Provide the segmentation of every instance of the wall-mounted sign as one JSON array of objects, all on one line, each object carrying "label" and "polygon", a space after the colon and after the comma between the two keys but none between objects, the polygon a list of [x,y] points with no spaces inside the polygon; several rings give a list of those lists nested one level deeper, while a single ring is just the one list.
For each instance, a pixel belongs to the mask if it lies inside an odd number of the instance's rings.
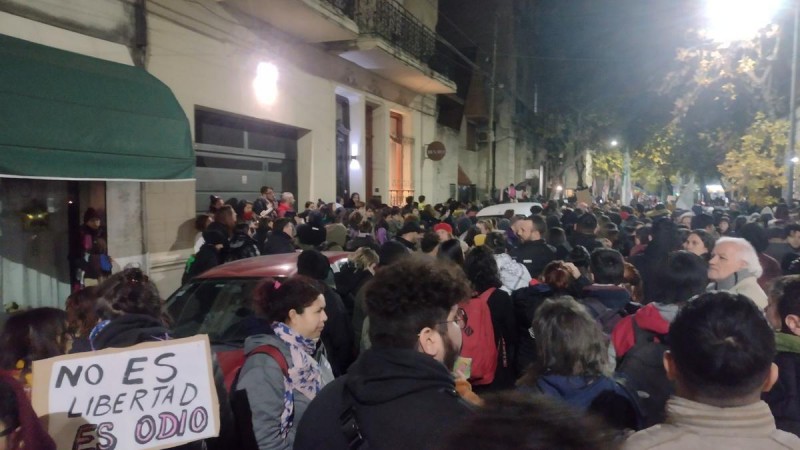
[{"label": "wall-mounted sign", "polygon": [[427,147],[426,153],[428,158],[434,161],[439,161],[443,159],[446,154],[446,149],[444,143],[437,141],[435,141],[430,143]]}]

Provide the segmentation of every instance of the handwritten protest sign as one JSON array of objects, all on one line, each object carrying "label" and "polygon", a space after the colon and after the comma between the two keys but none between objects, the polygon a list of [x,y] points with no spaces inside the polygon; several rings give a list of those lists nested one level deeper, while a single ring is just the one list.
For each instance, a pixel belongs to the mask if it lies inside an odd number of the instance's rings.
[{"label": "handwritten protest sign", "polygon": [[80,450],[96,449],[111,450],[160,449],[219,435],[218,400],[213,380],[209,340],[206,335],[189,338],[147,343],[120,349],[111,349],[64,356],[33,362],[33,406],[39,416],[45,419],[49,433],[56,440],[59,449]]}]

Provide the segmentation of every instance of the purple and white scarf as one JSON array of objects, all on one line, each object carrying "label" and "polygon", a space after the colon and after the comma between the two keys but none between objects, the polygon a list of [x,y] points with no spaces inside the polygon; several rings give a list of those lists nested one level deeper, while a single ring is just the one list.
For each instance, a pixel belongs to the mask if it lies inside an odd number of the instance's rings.
[{"label": "purple and white scarf", "polygon": [[282,322],[273,322],[272,327],[276,335],[289,346],[291,357],[291,365],[289,369],[289,377],[284,379],[284,409],[281,415],[280,433],[283,438],[287,437],[294,420],[294,390],[298,391],[312,401],[321,388],[321,373],[319,365],[313,356],[316,350],[316,342],[312,339],[307,339]]}]

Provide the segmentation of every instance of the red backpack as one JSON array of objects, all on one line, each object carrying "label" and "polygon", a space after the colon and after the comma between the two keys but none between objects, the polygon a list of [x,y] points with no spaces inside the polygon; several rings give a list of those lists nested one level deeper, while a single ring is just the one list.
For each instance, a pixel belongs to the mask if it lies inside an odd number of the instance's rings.
[{"label": "red backpack", "polygon": [[494,292],[496,288],[489,288],[477,297],[461,303],[460,307],[464,310],[468,318],[466,327],[462,332],[463,339],[461,357],[472,358],[471,371],[469,381],[472,385],[487,385],[493,382],[497,368],[498,352],[492,320],[488,304],[488,299]]}]

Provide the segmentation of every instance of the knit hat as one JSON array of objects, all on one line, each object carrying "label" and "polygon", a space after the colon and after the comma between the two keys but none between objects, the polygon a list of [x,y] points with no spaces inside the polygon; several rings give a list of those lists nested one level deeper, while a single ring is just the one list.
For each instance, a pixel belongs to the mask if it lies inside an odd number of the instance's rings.
[{"label": "knit hat", "polygon": [[479,234],[475,236],[474,237],[474,243],[476,247],[483,246],[486,240],[486,235],[484,234]]},{"label": "knit hat", "polygon": [[437,232],[440,230],[443,230],[447,232],[452,235],[453,231],[452,226],[446,223],[437,223],[433,228],[434,231]]}]

